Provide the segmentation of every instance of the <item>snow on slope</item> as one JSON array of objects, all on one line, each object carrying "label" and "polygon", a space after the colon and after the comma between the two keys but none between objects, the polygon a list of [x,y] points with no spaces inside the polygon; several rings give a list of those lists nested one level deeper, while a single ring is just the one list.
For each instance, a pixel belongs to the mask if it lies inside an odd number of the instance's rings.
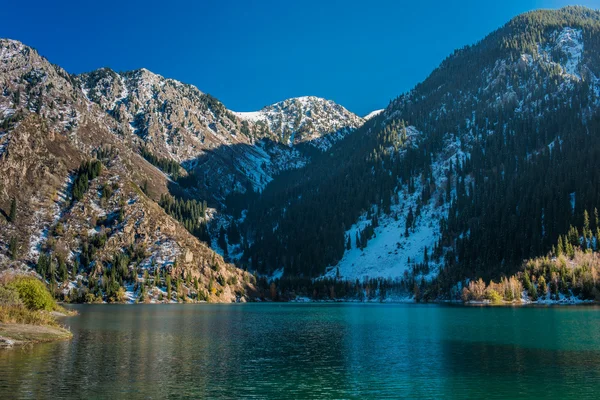
[{"label": "snow on slope", "polygon": [[583,51],[582,30],[569,27],[565,27],[560,31],[554,33],[555,38],[553,43],[538,49],[539,54],[543,61],[552,64],[560,66],[564,75],[578,80],[581,79],[580,70],[580,65],[583,55]]},{"label": "snow on slope", "polygon": [[255,123],[261,121],[267,122],[267,116],[265,112],[261,111],[254,111],[252,112],[233,112],[235,115],[244,120],[250,121]]},{"label": "snow on slope", "polygon": [[266,107],[259,111],[249,112],[233,112],[236,116],[249,122],[266,124],[272,132],[290,146],[303,142],[308,142],[323,151],[327,150],[337,141],[363,124],[364,120],[333,101],[313,96],[305,96],[285,100]]},{"label": "snow on slope", "polygon": [[366,121],[367,121],[377,116],[383,112],[385,110],[383,109],[379,109],[371,112],[362,118]]},{"label": "snow on slope", "polygon": [[567,55],[567,59],[564,66],[566,73],[580,78],[578,71],[578,67],[581,61],[583,53],[582,31],[579,29],[576,30],[568,27],[561,31],[557,39],[557,46],[563,53]]},{"label": "snow on slope", "polygon": [[[432,165],[432,172],[436,187],[429,201],[421,207],[421,215],[416,221],[414,229],[409,232],[409,237],[405,236],[406,219],[410,209],[415,213],[422,188],[421,179],[415,179],[415,190],[411,195],[405,185],[397,191],[399,202],[392,205],[390,215],[379,216],[379,225],[375,230],[375,235],[368,242],[367,247],[362,250],[357,248],[355,238],[358,230],[363,230],[370,222],[366,217],[366,213],[345,233],[351,237],[352,248],[346,251],[341,261],[334,267],[329,267],[325,276],[334,277],[339,273],[341,278],[350,280],[376,277],[389,278],[399,278],[410,271],[414,264],[423,262],[425,250],[427,247],[429,256],[440,236],[440,219],[447,216],[450,202],[439,204],[440,195],[444,193],[448,182],[446,174],[451,164],[464,161],[468,155],[461,150],[461,140],[453,135],[448,134],[444,152],[440,154]],[[438,266],[430,261],[430,275],[436,273]],[[416,129],[408,126],[409,136],[414,136]],[[455,197],[455,188],[451,194]]]},{"label": "snow on slope", "polygon": [[61,189],[57,194],[52,205],[52,213],[50,221],[43,211],[39,210],[34,214],[34,219],[37,230],[31,235],[29,246],[28,256],[32,259],[36,260],[40,253],[42,246],[46,241],[52,228],[58,223],[68,203],[71,190],[75,179],[74,175],[69,175],[63,184]]},{"label": "snow on slope", "polygon": [[8,141],[7,132],[0,132],[0,156],[4,153],[8,144]]},{"label": "snow on slope", "polygon": [[246,175],[252,184],[255,191],[262,191],[278,172],[285,170],[303,168],[306,164],[307,160],[294,148],[290,148],[274,145],[270,145],[264,141],[259,141],[242,154],[239,154],[234,161],[235,168],[239,171]]}]

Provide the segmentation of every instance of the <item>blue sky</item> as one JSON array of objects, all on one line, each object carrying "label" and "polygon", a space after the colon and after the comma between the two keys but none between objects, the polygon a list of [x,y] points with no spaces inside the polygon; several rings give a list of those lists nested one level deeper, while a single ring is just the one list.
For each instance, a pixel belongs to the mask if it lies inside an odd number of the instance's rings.
[{"label": "blue sky", "polygon": [[[559,8],[573,2],[554,0],[453,1],[351,0],[342,1],[314,0],[292,1],[253,0],[145,1],[97,2],[61,1],[8,1],[3,4],[0,36],[19,40],[35,48],[48,59],[75,74],[106,66],[118,71],[144,67],[156,73],[194,85],[220,99],[228,108],[238,111],[250,111],[286,98],[305,95],[315,95],[334,100],[360,115],[386,106],[391,99],[411,88],[425,77],[454,49],[477,41],[519,13],[538,8]],[[600,1],[577,0],[577,4],[600,9]]]}]

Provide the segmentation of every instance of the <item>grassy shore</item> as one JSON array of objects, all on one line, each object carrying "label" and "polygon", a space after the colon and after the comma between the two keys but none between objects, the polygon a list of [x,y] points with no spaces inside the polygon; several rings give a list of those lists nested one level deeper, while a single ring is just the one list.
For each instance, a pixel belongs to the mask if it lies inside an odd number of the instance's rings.
[{"label": "grassy shore", "polygon": [[56,317],[72,315],[75,313],[66,310],[58,305],[43,282],[33,276],[11,276],[0,279],[0,348],[4,348],[31,343],[36,343],[68,339],[72,337],[71,332],[61,326]]}]

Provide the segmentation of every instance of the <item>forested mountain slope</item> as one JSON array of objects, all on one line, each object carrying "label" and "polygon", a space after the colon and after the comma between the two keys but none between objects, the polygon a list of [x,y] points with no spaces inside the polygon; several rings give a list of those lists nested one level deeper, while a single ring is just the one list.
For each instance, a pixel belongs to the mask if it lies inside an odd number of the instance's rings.
[{"label": "forested mountain slope", "polygon": [[473,277],[495,278],[519,270],[524,259],[547,253],[572,224],[580,226],[585,209],[590,213],[599,202],[598,155],[600,148],[597,111],[599,98],[600,13],[581,7],[568,7],[557,11],[545,10],[522,14],[474,45],[455,51],[423,83],[391,102],[387,109],[299,173],[292,170],[269,186],[259,200],[251,204],[245,223],[250,233],[244,262],[264,272],[282,269],[290,276],[318,276],[326,273],[349,278],[369,276],[405,277],[426,276],[434,290],[447,293],[457,282]]}]

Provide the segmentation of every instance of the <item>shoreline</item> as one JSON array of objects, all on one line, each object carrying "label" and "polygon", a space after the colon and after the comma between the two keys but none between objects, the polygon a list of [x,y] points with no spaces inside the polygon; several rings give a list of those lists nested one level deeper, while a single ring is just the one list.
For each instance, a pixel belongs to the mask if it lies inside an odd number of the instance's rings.
[{"label": "shoreline", "polygon": [[14,347],[40,343],[44,343],[62,340],[68,340],[72,338],[73,334],[65,328],[57,326],[39,325],[8,323],[0,323],[0,349],[9,349]]},{"label": "shoreline", "polygon": [[203,301],[199,302],[157,302],[137,303],[131,302],[109,303],[105,302],[89,303],[74,303],[62,304],[71,310],[70,306],[101,305],[111,306],[112,305],[125,305],[129,306],[144,305],[227,305],[254,304],[331,304],[335,303],[348,304],[405,304],[422,305],[433,304],[472,307],[482,306],[497,307],[566,306],[587,306],[600,305],[600,302],[592,300],[553,301],[553,300],[509,302],[504,301],[497,303],[492,302],[488,300],[463,302],[462,300],[448,300],[422,301],[418,302],[413,299],[408,298],[388,299],[380,300],[376,299],[364,301],[353,299],[327,299],[315,300],[303,297],[284,301],[278,301],[254,299],[246,302],[207,302]]}]

